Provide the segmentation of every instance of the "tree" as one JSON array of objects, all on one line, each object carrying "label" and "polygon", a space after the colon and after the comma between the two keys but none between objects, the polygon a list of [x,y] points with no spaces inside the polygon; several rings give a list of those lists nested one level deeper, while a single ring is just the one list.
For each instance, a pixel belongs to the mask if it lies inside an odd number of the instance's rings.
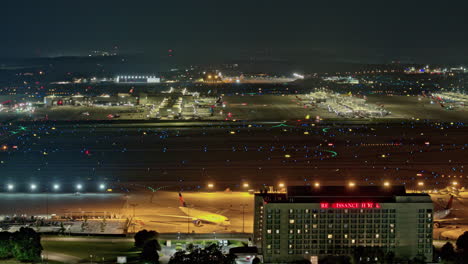
[{"label": "tree", "polygon": [[[290,263],[297,264],[308,264],[312,263],[308,260],[304,259],[300,260],[297,260]],[[326,263],[328,263],[327,261]],[[334,262],[333,264],[335,264]]]},{"label": "tree", "polygon": [[148,241],[144,244],[143,249],[141,255],[141,260],[147,263],[152,263],[156,264],[159,263],[159,256],[158,252],[161,248],[157,240],[153,239]]},{"label": "tree", "polygon": [[11,237],[12,237],[11,233],[7,232],[1,232],[0,235],[0,259],[7,259],[12,257],[12,248]]},{"label": "tree", "polygon": [[[135,243],[134,242],[135,247],[142,248],[145,244],[148,241],[153,240],[157,240],[159,235],[156,231],[150,230],[152,231],[148,231],[145,229],[146,230],[142,230],[136,233],[134,237]],[[161,248],[157,249],[160,250],[160,249]]]},{"label": "tree", "polygon": [[359,264],[360,263],[381,263],[386,257],[384,251],[379,247],[367,247],[359,246],[354,249],[353,254],[353,263]]},{"label": "tree", "polygon": [[411,263],[414,264],[425,264],[426,262],[426,257],[423,255],[415,257],[411,260],[410,264]]},{"label": "tree", "polygon": [[261,262],[260,258],[256,257],[255,257],[252,262],[252,264],[260,264]]},{"label": "tree", "polygon": [[442,247],[440,251],[440,256],[442,260],[447,261],[454,261],[456,255],[454,247],[451,242],[446,242]]},{"label": "tree", "polygon": [[[351,262],[351,261],[350,257],[346,256],[335,256],[330,255],[323,257],[320,261],[320,263],[325,264],[350,264]],[[306,260],[309,264],[311,262],[307,260]]]},{"label": "tree", "polygon": [[468,231],[466,231],[461,235],[459,236],[456,242],[456,244],[457,250],[463,252],[461,253],[467,254],[468,252]]},{"label": "tree", "polygon": [[20,261],[25,262],[32,262],[40,260],[41,256],[42,248],[43,250],[40,240],[41,240],[40,236],[37,232],[30,228],[26,228],[22,227],[18,232],[13,233],[12,240],[12,253],[15,258]]},{"label": "tree", "polygon": [[384,263],[387,264],[393,264],[395,261],[395,253],[392,251],[390,251],[386,253],[384,257]]},{"label": "tree", "polygon": [[209,246],[202,249],[198,247],[194,246],[191,252],[182,250],[175,253],[170,259],[169,264],[235,264],[235,260],[236,256],[231,254],[225,255],[222,252],[220,247],[215,244]]}]

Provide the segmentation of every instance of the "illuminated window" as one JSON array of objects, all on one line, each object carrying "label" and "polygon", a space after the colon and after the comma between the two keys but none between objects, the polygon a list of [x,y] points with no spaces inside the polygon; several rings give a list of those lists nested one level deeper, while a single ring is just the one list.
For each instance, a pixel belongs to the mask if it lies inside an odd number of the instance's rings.
[{"label": "illuminated window", "polygon": [[271,234],[272,232],[271,228],[270,230],[269,228],[267,231],[268,234]]},{"label": "illuminated window", "polygon": [[329,239],[333,238],[333,235],[332,234],[328,234],[327,238]]},{"label": "illuminated window", "polygon": [[295,220],[294,219],[290,219],[289,222],[290,224],[294,224]]}]

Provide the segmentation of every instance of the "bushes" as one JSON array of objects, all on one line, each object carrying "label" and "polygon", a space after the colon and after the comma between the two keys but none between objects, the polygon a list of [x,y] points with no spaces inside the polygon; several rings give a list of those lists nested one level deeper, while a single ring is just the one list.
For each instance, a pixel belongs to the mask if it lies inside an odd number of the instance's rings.
[{"label": "bushes", "polygon": [[37,261],[41,259],[42,246],[40,242],[40,235],[32,229],[22,227],[18,232],[12,233],[4,232],[0,233],[0,258],[3,259],[14,258],[19,261],[26,262],[32,262]]},{"label": "bushes", "polygon": [[159,263],[159,256],[158,251],[160,251],[161,247],[158,241],[158,233],[155,231],[140,230],[142,231],[137,232],[134,237],[135,241],[135,247],[142,248],[141,256],[141,260],[146,263],[153,263],[155,264]]}]

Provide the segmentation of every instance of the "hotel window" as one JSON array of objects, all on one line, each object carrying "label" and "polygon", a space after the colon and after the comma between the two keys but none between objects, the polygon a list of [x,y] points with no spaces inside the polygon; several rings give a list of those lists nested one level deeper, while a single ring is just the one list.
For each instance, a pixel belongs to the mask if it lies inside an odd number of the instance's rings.
[{"label": "hotel window", "polygon": [[294,224],[295,220],[293,219],[289,219],[289,223],[292,224]]}]

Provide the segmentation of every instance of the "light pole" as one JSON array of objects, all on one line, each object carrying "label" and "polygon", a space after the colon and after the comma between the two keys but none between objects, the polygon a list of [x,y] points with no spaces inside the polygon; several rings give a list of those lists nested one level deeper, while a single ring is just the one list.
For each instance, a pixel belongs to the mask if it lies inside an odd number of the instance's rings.
[{"label": "light pole", "polygon": [[242,205],[242,221],[243,219],[242,224],[242,233],[245,233],[245,206],[249,206],[246,204],[240,204],[241,207]]},{"label": "light pole", "polygon": [[[139,205],[137,204],[130,204],[131,207],[133,207],[133,221],[135,221],[135,207]],[[135,233],[135,224],[133,224],[133,233]]]}]

